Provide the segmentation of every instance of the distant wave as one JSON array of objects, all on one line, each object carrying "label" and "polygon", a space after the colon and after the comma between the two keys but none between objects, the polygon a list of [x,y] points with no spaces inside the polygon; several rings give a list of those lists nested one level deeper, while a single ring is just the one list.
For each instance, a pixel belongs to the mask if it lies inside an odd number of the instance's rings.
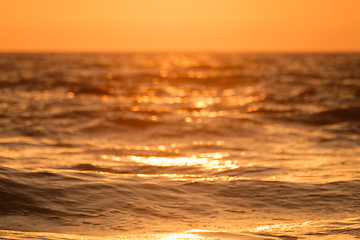
[{"label": "distant wave", "polygon": [[288,117],[282,117],[276,118],[274,119],[290,122],[297,122],[306,124],[317,125],[335,124],[336,123],[345,122],[349,121],[350,122],[360,122],[360,107],[352,107],[354,108],[342,109],[330,110],[318,113],[310,114],[305,114],[295,115]]}]

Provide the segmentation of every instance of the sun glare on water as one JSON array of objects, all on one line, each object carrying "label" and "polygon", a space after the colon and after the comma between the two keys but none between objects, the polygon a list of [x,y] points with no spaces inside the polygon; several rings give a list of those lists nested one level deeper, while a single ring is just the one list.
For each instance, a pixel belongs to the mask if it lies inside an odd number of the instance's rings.
[{"label": "sun glare on water", "polygon": [[238,168],[236,161],[226,160],[227,161],[221,160],[225,155],[222,153],[209,153],[205,154],[200,154],[201,157],[194,155],[190,157],[157,157],[153,156],[149,157],[137,156],[131,156],[130,159],[138,163],[142,163],[151,165],[156,166],[168,167],[173,166],[201,166],[205,168],[210,170],[217,169],[221,171],[225,169],[233,169]]}]

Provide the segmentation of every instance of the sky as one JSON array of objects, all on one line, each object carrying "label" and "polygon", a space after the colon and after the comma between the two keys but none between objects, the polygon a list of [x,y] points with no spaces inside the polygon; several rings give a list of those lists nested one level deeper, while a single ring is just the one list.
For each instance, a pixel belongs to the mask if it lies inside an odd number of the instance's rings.
[{"label": "sky", "polygon": [[0,52],[142,52],[165,51],[205,51],[238,52],[360,52],[360,0],[0,0]]}]

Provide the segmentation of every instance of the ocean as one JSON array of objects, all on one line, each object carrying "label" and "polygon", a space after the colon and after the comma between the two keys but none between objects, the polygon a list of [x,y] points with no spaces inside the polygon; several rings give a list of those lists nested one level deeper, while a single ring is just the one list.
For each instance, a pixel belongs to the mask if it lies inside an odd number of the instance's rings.
[{"label": "ocean", "polygon": [[360,239],[360,53],[289,54],[187,53],[0,53],[0,239],[205,239]]}]

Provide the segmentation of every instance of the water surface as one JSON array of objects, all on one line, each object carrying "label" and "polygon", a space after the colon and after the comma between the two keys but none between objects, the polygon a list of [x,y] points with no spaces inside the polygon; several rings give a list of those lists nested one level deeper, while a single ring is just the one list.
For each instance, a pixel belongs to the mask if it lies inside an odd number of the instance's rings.
[{"label": "water surface", "polygon": [[0,54],[0,230],[0,236],[5,239],[39,238],[44,239],[74,239],[78,238],[97,239],[104,237],[118,239],[322,239],[332,238],[355,239],[360,237],[360,54],[174,54],[15,54]]}]

